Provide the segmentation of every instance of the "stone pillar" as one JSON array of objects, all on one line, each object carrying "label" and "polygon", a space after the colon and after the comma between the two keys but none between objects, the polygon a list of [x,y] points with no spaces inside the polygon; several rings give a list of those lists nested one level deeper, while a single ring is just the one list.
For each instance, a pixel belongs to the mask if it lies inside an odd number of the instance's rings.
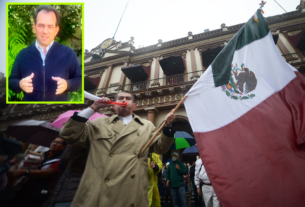
[{"label": "stone pillar", "polygon": [[200,57],[200,61],[202,66],[202,70],[204,70],[205,72],[206,69],[204,65],[203,66],[202,55],[202,49],[197,50],[199,51]]},{"label": "stone pillar", "polygon": [[[151,74],[149,74],[149,76],[147,80],[146,89],[148,89],[151,83]],[[147,65],[151,67],[152,63],[153,60],[149,60],[148,64],[150,65]]]},{"label": "stone pillar", "polygon": [[[185,69],[184,73],[185,73],[183,77],[184,77],[184,82],[190,81],[188,79],[189,75],[187,69],[187,64],[185,64]],[[183,58],[186,63],[186,53],[182,53],[181,56],[182,60]]]},{"label": "stone pillar", "polygon": [[192,80],[197,80],[199,77],[197,73],[197,67],[195,57],[195,51],[194,53],[195,48],[191,48],[189,49],[190,53],[191,61],[192,70],[192,74],[190,78]]},{"label": "stone pillar", "polygon": [[194,48],[190,48],[189,51],[190,51],[191,63],[192,68],[192,72],[196,72],[197,71],[197,67],[195,57]]},{"label": "stone pillar", "polygon": [[149,107],[144,109],[147,111],[147,120],[151,121],[155,126],[155,116],[158,111],[158,110],[157,108],[153,106],[154,107]]},{"label": "stone pillar", "polygon": [[155,71],[154,78],[155,80],[153,84],[152,82],[152,87],[159,87],[160,85],[158,78],[159,80],[159,74],[160,64],[159,62],[160,56],[156,56],[158,57],[155,57],[156,62],[155,65]]},{"label": "stone pillar", "polygon": [[[277,44],[283,54],[283,55],[287,55],[290,54],[289,50],[288,49],[284,43],[283,42],[279,34],[279,40],[278,38]],[[285,34],[284,32],[284,37],[287,42],[286,36],[285,38]]]},{"label": "stone pillar", "polygon": [[[102,80],[102,76],[105,70],[103,70],[105,69],[101,70],[99,74],[100,78],[100,82]],[[94,92],[93,94],[97,95],[99,89],[98,86],[97,87]]]},{"label": "stone pillar", "polygon": [[[108,87],[112,73],[113,69],[113,65],[109,65],[107,70],[105,79],[102,85],[102,87],[103,89]],[[107,90],[103,91],[106,92],[106,91]]]}]

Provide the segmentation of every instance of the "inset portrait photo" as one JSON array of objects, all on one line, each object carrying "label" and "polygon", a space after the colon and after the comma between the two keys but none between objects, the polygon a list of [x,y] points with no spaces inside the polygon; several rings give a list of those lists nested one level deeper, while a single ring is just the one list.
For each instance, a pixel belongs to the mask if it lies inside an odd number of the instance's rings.
[{"label": "inset portrait photo", "polygon": [[84,20],[83,15],[84,7],[84,3],[54,3],[50,4],[28,3],[7,3],[7,77],[6,84],[7,103],[60,104],[70,104],[74,103],[79,104],[84,103],[83,87],[84,88],[83,79],[84,75],[83,56],[84,53],[83,48],[84,41],[83,34],[84,29],[83,24]]}]

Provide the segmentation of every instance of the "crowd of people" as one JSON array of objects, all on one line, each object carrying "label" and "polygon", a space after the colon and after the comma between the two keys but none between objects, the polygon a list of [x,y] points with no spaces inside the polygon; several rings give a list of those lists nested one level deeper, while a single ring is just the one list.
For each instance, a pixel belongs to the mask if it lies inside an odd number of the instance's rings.
[{"label": "crowd of people", "polygon": [[[163,164],[158,156],[167,152],[174,140],[175,129],[171,126],[175,116],[171,111],[164,119],[165,124],[160,133],[156,133],[156,127],[149,121],[141,118],[132,112],[136,107],[133,94],[128,91],[122,91],[114,96],[114,101],[127,103],[127,106],[118,105],[112,106],[117,114],[110,117],[104,117],[98,118],[92,122],[87,122],[89,118],[102,107],[107,106],[106,102],[110,102],[109,98],[103,97],[84,110],[73,115],[64,125],[57,138],[53,140],[48,151],[44,152],[39,166],[35,169],[20,168],[20,160],[25,165],[25,160],[12,159],[1,175],[1,206],[13,207],[17,206],[32,207],[81,207],[85,206],[94,207],[100,206],[159,207],[165,206],[184,207],[188,206],[187,202],[186,193],[192,191],[195,198],[195,206],[202,206],[202,192],[206,206],[220,206],[215,201],[215,193],[211,194],[212,188],[202,163],[190,164],[179,161],[179,156],[177,152],[172,153],[171,162]],[[142,148],[155,136],[147,148]],[[7,164],[8,157],[0,159]],[[34,156],[38,152],[31,152]]]},{"label": "crowd of people", "polygon": [[[17,169],[22,158],[19,153],[10,160],[10,166],[6,173],[1,175],[1,206],[13,207],[14,206],[61,207],[70,207],[74,197],[81,181],[85,168],[89,152],[88,148],[80,147],[76,145],[68,145],[62,138],[56,138],[51,144],[49,149],[43,155],[43,160],[36,170]],[[194,207],[200,207],[205,206],[209,207],[216,206],[220,206],[214,191],[207,176],[206,172],[201,160],[193,161],[192,164],[179,161],[179,153],[173,152],[171,161],[166,163],[162,163],[157,153],[148,153],[147,168],[148,188],[147,195],[149,203],[149,207],[187,207],[186,192],[193,196],[194,202]],[[0,160],[3,164],[3,154]],[[9,158],[6,155],[5,159]]]}]

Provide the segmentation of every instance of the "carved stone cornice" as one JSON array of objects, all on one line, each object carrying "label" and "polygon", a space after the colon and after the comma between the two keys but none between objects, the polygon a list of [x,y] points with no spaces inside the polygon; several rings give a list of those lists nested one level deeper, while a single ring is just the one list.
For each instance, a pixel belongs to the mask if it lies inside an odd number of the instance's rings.
[{"label": "carved stone cornice", "polygon": [[143,109],[146,111],[151,111],[158,112],[159,110],[154,106],[150,107],[147,107]]},{"label": "carved stone cornice", "polygon": [[127,55],[128,56],[132,53],[128,52],[130,53],[125,54],[127,53],[124,53],[117,55],[104,58],[99,59],[85,63],[84,66],[87,67],[93,65],[98,64],[102,62],[108,62],[112,60],[114,60],[114,61],[119,58],[125,57],[125,59]]},{"label": "carved stone cornice", "polygon": [[129,62],[129,57],[125,57],[127,56],[120,58],[119,58],[112,60],[100,62],[93,65],[87,66],[85,66],[85,72],[89,70],[100,68],[107,68],[109,64],[110,65],[116,66],[119,65],[123,64],[122,65],[126,62]]},{"label": "carved stone cornice", "polygon": [[282,31],[288,31],[288,32],[297,30],[305,28],[304,27],[305,17],[305,13],[302,14],[304,15],[299,17],[301,18],[294,18],[290,20],[284,21],[275,22],[268,24],[270,30],[276,29]]},{"label": "carved stone cornice", "polygon": [[106,69],[102,69],[98,70],[90,71],[86,72],[85,76],[100,75],[101,76],[105,70]]},{"label": "carved stone cornice", "polygon": [[[209,39],[223,35],[224,34],[235,33],[246,23],[242,23],[242,24],[235,25],[226,27],[228,31],[223,32],[222,28],[220,29],[215,30],[198,34],[194,35],[192,35],[193,37],[194,38],[190,39],[186,37],[162,43],[162,47],[157,47],[157,45],[154,45],[137,49],[135,50],[135,54],[144,53],[157,50],[161,50],[161,49],[169,47],[174,47],[183,44],[187,44],[190,42],[198,41],[198,39]],[[295,12],[291,12],[284,14],[266,18],[268,23],[269,27],[273,24],[281,23],[285,23],[286,21],[291,19],[292,20],[296,18],[296,17],[300,17],[305,16],[305,14],[298,11],[293,11]]]},{"label": "carved stone cornice", "polygon": [[236,33],[229,34],[231,33],[225,33],[227,34],[216,38],[203,40],[199,41],[191,42],[188,44],[181,45],[176,47],[172,47],[165,49],[161,50],[161,47],[159,51],[143,54],[139,54],[131,56],[132,63],[133,62],[137,62],[142,59],[147,59],[158,56],[161,52],[163,57],[165,56],[168,57],[174,55],[179,55],[185,52],[186,52],[189,47],[194,47],[201,48],[205,47],[205,48],[210,46],[215,47],[215,43],[221,45],[223,45],[224,40],[231,39],[235,34]]}]

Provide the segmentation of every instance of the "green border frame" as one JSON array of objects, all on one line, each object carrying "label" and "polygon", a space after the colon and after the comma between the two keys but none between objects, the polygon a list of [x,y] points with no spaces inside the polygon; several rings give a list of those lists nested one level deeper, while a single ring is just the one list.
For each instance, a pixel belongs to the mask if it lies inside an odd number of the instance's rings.
[{"label": "green border frame", "polygon": [[[6,95],[6,104],[84,104],[84,3],[72,3],[51,2],[45,3],[47,2],[39,3],[40,2],[27,3],[17,2],[13,3],[7,2],[6,5],[6,52],[6,63],[8,63],[8,26],[7,28],[8,22],[8,6],[11,5],[48,5],[52,4],[59,5],[82,5],[82,101],[76,102],[71,102],[67,101],[61,102],[53,101],[55,102],[48,102],[44,101],[38,102],[32,101],[28,102],[22,101],[8,101],[8,95]],[[6,77],[6,94],[8,94],[8,89],[9,91],[8,84],[8,75]],[[8,74],[8,68],[8,64],[6,64],[6,74]]]}]

